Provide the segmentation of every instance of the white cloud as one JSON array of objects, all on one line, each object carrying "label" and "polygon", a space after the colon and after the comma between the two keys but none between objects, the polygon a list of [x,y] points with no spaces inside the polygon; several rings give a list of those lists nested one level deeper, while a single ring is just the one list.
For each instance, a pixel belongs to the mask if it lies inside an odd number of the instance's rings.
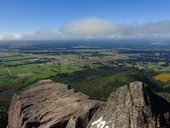
[{"label": "white cloud", "polygon": [[18,33],[0,34],[0,40],[49,40],[62,38],[62,34],[60,32],[56,32],[52,31],[49,29],[40,29],[35,32],[33,33],[22,34]]},{"label": "white cloud", "polygon": [[115,35],[116,35],[116,31],[118,31],[118,24],[114,23],[110,21],[97,19],[98,18],[91,18],[89,19],[85,19],[77,21],[75,21],[65,25],[66,26],[61,27],[60,31],[66,36],[73,38],[104,38],[109,37]]},{"label": "white cloud", "polygon": [[41,30],[37,30],[36,32],[29,34],[23,34],[23,38],[26,39],[27,39],[30,40],[28,39],[35,40],[44,40],[53,39],[57,39],[61,37],[61,34],[59,32],[55,32],[49,29],[39,29]]},{"label": "white cloud", "polygon": [[0,40],[17,40],[22,39],[23,35],[21,34],[11,33],[9,34],[0,34]]},{"label": "white cloud", "polygon": [[1,40],[5,37],[3,35],[0,35],[0,40]]},{"label": "white cloud", "polygon": [[13,38],[17,40],[18,39],[22,39],[22,35],[20,34],[17,34],[13,35]]},{"label": "white cloud", "polygon": [[59,30],[53,31],[49,29],[41,29],[33,33],[23,34],[16,33],[12,34],[0,34],[0,40],[19,40],[23,39],[28,40],[35,40],[56,39],[80,39],[107,38],[105,39],[116,38],[170,38],[170,20],[153,22],[141,23],[117,23],[110,20],[107,20],[95,18],[87,18],[81,20],[73,21],[70,23],[66,24],[63,26],[61,26]]},{"label": "white cloud", "polygon": [[66,25],[61,28],[61,32],[65,35],[69,37],[76,38],[146,38],[151,37],[149,38],[156,37],[161,37],[165,38],[166,37],[170,37],[170,21],[162,21],[143,23],[139,23],[141,24],[135,23],[118,23],[111,21],[107,20],[103,20],[95,18],[88,18],[90,19],[85,19],[77,21],[73,21],[73,22]]}]

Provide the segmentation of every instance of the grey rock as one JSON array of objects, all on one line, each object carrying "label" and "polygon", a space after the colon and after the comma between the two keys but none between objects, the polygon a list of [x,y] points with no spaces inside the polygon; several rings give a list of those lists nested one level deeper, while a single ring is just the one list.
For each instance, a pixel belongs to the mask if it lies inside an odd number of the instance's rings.
[{"label": "grey rock", "polygon": [[147,85],[141,82],[134,82],[129,85],[126,85],[117,89],[116,91],[112,93],[105,105],[103,106],[99,109],[97,111],[92,118],[87,128],[170,128],[170,104],[165,100],[161,97],[153,93]]},{"label": "grey rock", "polygon": [[89,99],[89,97],[83,93],[77,92],[67,86],[63,84],[56,83],[50,80],[41,80],[25,88],[13,96],[9,109],[9,128],[170,128],[170,104],[166,100],[159,96],[155,94],[150,90],[149,86],[141,82],[136,81],[128,85],[123,86],[119,88],[111,94],[106,103]]},{"label": "grey rock", "polygon": [[13,96],[12,99],[9,109],[9,111],[8,128],[66,128],[64,127],[71,128],[82,128],[86,127],[90,119],[93,114],[99,107],[102,103],[102,102],[91,100],[88,96],[84,94],[79,92],[76,92],[72,89],[68,89],[67,85],[56,83],[50,80],[41,80],[25,88]]}]

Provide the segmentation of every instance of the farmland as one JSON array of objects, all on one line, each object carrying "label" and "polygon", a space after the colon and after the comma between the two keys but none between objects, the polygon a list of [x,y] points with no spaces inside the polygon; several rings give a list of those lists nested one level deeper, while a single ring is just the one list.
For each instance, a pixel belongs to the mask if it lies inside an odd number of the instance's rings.
[{"label": "farmland", "polygon": [[41,79],[52,78],[54,81],[69,84],[70,86],[78,91],[81,91],[89,95],[95,99],[105,100],[109,96],[110,92],[118,87],[133,81],[138,80],[143,81],[148,84],[153,85],[152,89],[156,91],[159,94],[164,96],[169,100],[169,94],[170,86],[169,82],[170,64],[169,66],[170,60],[169,56],[170,52],[170,48],[150,45],[151,44],[140,45],[134,41],[120,45],[119,41],[114,43],[109,42],[101,42],[97,43],[92,41],[86,41],[83,43],[79,43],[79,41],[72,42],[68,41],[60,42],[50,41],[52,42],[31,42],[25,45],[23,42],[14,42],[7,45],[0,45],[0,106],[7,108],[9,104],[11,96],[16,92],[29,84],[33,82]]},{"label": "farmland", "polygon": [[154,79],[158,80],[165,83],[169,81],[170,81],[170,73],[161,73],[159,74],[155,76],[154,75]]}]

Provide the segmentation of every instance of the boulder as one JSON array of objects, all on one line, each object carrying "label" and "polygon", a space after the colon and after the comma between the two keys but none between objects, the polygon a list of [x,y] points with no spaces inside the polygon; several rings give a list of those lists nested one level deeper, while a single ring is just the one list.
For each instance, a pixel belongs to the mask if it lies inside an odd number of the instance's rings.
[{"label": "boulder", "polygon": [[134,82],[129,85],[126,85],[117,89],[116,91],[111,94],[106,103],[107,104],[103,106],[99,109],[97,111],[92,118],[87,128],[170,128],[170,104],[165,100],[161,97],[155,94],[150,90],[149,86],[141,82]]},{"label": "boulder", "polygon": [[112,92],[106,103],[100,102],[101,101],[92,100],[86,95],[80,92],[76,92],[72,89],[66,85],[54,82],[50,80],[42,80],[26,87],[13,96],[9,109],[9,122],[8,127],[11,128],[170,128],[170,104],[166,100],[152,92],[149,87],[149,86],[141,82],[136,81],[124,86],[120,87],[116,91]]},{"label": "boulder", "polygon": [[66,128],[64,127],[71,128],[82,128],[86,127],[89,121],[94,113],[99,107],[103,103],[99,101],[91,100],[88,96],[84,94],[79,92],[75,92],[74,89],[68,89],[68,86],[64,85],[65,84],[56,83],[50,80],[42,80],[28,86],[20,91],[12,97],[11,103],[9,109],[8,128]]}]

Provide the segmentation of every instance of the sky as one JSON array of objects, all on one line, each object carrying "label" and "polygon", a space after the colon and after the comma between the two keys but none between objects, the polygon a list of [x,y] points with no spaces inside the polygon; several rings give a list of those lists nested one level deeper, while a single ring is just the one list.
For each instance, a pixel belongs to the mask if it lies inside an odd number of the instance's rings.
[{"label": "sky", "polygon": [[170,0],[0,0],[0,40],[11,40],[32,39],[38,40],[49,39],[75,39],[108,38],[170,38]]}]

